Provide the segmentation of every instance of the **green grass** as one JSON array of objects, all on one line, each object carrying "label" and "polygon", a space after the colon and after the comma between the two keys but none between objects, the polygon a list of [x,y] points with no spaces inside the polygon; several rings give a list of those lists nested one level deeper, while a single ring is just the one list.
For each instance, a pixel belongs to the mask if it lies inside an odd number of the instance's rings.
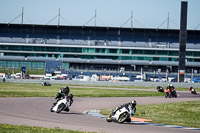
[{"label": "green grass", "polygon": [[[1,82],[0,85],[0,97],[55,97],[60,87],[61,88],[65,86],[61,84],[58,84],[50,86],[42,86],[41,84],[37,83],[17,83]],[[119,90],[95,88],[84,88],[72,86],[70,86],[70,93],[77,97],[137,97],[156,96],[164,96],[164,93],[154,92],[147,91],[143,91],[123,90]]]},{"label": "green grass", "polygon": [[89,133],[87,132],[83,132],[77,131],[67,130],[56,128],[51,128],[37,127],[21,126],[12,125],[4,124],[0,124],[0,132],[3,133]]},{"label": "green grass", "polygon": [[[190,127],[200,128],[200,101],[190,101],[186,102],[170,103],[165,104],[161,104],[145,105],[137,105],[137,110],[134,117],[149,119],[153,120],[152,121],[152,123],[165,124],[172,125],[176,125]],[[102,114],[107,115],[109,114],[111,109],[105,109],[101,111]]]}]

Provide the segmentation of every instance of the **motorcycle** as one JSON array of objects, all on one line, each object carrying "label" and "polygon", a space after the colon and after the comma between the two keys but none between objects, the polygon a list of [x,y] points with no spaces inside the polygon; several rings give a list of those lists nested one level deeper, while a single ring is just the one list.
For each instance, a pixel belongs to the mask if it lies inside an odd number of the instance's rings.
[{"label": "motorcycle", "polygon": [[44,81],[43,83],[42,81],[42,86],[51,86],[51,85],[48,81]]},{"label": "motorcycle", "polygon": [[163,87],[159,86],[157,86],[157,91],[160,92],[164,92],[164,91]]},{"label": "motorcycle", "polygon": [[190,90],[192,94],[197,95],[197,93],[195,89],[194,88]]},{"label": "motorcycle", "polygon": [[59,113],[62,111],[67,111],[68,112],[69,111],[69,107],[72,105],[73,101],[73,95],[71,94],[65,98],[58,99],[58,101],[52,105],[51,110],[50,108],[50,112],[54,112]]},{"label": "motorcycle", "polygon": [[170,89],[165,89],[165,98],[169,98],[167,97],[172,98],[177,98],[177,94],[175,90],[176,89],[174,89],[170,91]]},{"label": "motorcycle", "polygon": [[177,98],[177,94],[175,89],[173,89],[171,93],[172,98]]},{"label": "motorcycle", "polygon": [[165,98],[169,98],[167,97],[171,98],[171,91],[170,93],[169,89],[165,89],[164,92],[165,90]]},{"label": "motorcycle", "polygon": [[106,118],[107,122],[112,122],[112,121],[120,123],[129,122],[131,122],[131,116],[133,116],[135,112],[135,109],[130,108],[132,107],[125,108],[127,107],[124,107],[118,110],[114,113],[113,110],[112,110],[110,115]]}]

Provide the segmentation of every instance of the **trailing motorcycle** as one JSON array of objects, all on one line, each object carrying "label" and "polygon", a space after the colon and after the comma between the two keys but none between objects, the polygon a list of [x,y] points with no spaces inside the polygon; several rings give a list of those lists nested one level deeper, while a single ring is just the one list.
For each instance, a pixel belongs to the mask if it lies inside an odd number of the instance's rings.
[{"label": "trailing motorcycle", "polygon": [[112,122],[112,121],[120,123],[129,122],[131,122],[131,116],[133,116],[135,112],[135,108],[133,109],[130,107],[126,108],[128,107],[124,107],[118,110],[114,113],[114,111],[112,110],[110,115],[106,118],[107,122]]},{"label": "trailing motorcycle", "polygon": [[67,95],[66,98],[57,99],[59,100],[55,103],[53,103],[52,108],[51,106],[50,112],[54,112],[59,113],[62,111],[67,111],[68,112],[69,111],[69,107],[72,105],[73,101],[73,96],[71,93],[68,97]]}]

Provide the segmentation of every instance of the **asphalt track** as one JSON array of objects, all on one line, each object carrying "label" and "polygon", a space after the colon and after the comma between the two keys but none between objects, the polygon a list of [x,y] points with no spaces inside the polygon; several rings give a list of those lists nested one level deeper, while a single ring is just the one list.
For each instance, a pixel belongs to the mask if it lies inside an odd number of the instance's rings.
[{"label": "asphalt track", "polygon": [[112,108],[118,106],[119,104],[128,102],[134,99],[136,100],[138,104],[151,104],[164,103],[184,101],[195,101],[200,100],[200,95],[193,95],[188,92],[178,92],[178,98],[165,99],[164,97],[106,97],[100,98],[102,97],[92,98],[83,98],[75,97],[74,102],[71,107],[69,112],[53,113],[49,111],[51,106],[54,101],[54,97],[41,97],[37,98],[33,97],[25,98],[0,98],[0,123],[4,123],[18,125],[37,126],[55,128],[53,127],[58,127],[64,129],[69,129],[73,130],[94,132],[109,133],[162,133],[186,133],[190,132],[191,133],[195,133],[200,132],[200,130],[190,130],[175,128],[163,127],[150,125],[136,124],[128,124],[108,123],[105,119],[101,119],[96,117],[93,117],[83,113],[84,111],[89,110],[107,108]]}]

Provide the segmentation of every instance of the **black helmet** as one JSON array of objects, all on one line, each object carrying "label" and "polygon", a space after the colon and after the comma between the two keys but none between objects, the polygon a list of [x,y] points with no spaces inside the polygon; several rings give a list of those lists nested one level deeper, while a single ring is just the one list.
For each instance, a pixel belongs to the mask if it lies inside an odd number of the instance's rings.
[{"label": "black helmet", "polygon": [[67,86],[65,86],[62,90],[63,93],[67,95],[69,92],[69,87]]},{"label": "black helmet", "polygon": [[66,86],[63,88],[70,89],[68,88],[70,87]]},{"label": "black helmet", "polygon": [[133,106],[137,106],[135,105],[137,104],[135,100],[131,101],[131,105]]},{"label": "black helmet", "polygon": [[72,100],[73,97],[73,94],[69,94],[69,96]]}]

